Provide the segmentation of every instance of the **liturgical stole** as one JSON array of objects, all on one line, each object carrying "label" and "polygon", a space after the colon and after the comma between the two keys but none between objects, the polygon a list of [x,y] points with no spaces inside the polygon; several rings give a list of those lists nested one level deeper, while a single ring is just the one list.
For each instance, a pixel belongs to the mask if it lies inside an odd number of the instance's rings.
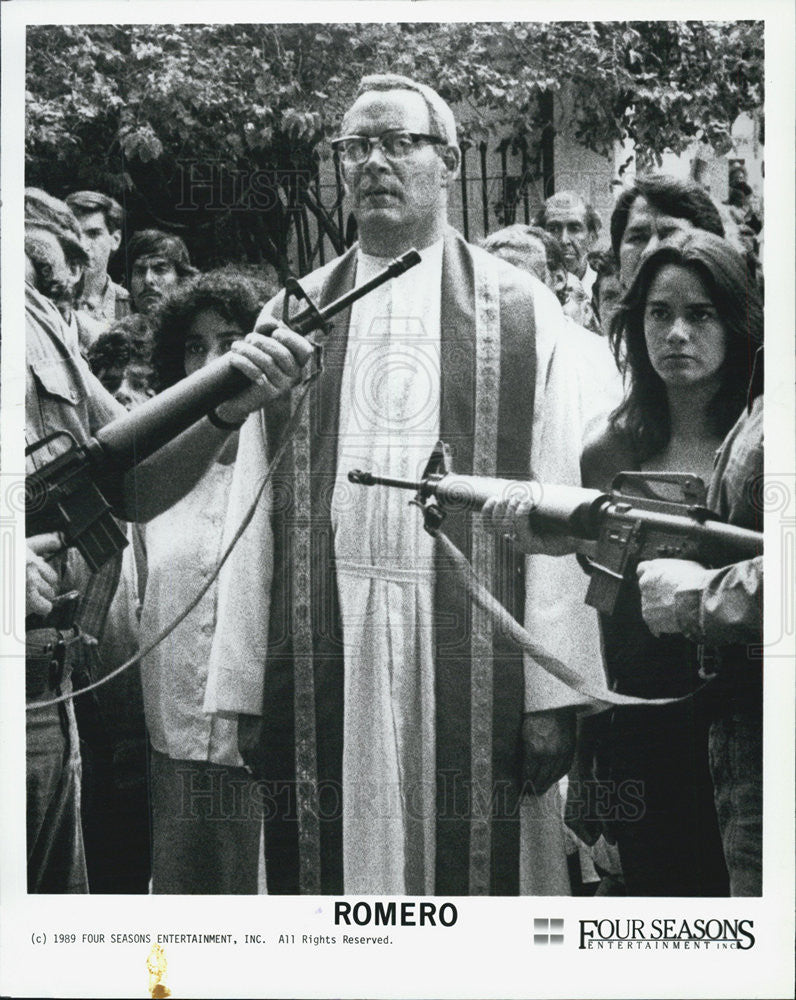
[{"label": "liturgical stole", "polygon": [[[269,893],[343,894],[342,793],[344,659],[330,510],[337,473],[339,403],[350,316],[338,315],[324,349],[324,370],[313,386],[296,431],[274,474],[272,513],[274,564],[263,708],[265,727],[264,766],[266,874]],[[434,625],[436,741],[436,848],[435,891],[437,895],[516,894],[519,889],[519,798],[524,695],[522,655],[469,600],[453,569],[435,556]],[[533,292],[520,274],[448,231],[444,239],[441,292],[441,437],[451,448],[456,473],[529,480],[530,464],[536,370]],[[479,513],[451,512],[445,522],[445,531],[516,619],[524,620],[524,558],[481,527]],[[354,287],[357,249],[353,248],[327,269],[316,302],[324,306]],[[267,410],[267,441],[273,454],[295,403],[295,396]],[[421,516],[408,506],[406,517]]]}]

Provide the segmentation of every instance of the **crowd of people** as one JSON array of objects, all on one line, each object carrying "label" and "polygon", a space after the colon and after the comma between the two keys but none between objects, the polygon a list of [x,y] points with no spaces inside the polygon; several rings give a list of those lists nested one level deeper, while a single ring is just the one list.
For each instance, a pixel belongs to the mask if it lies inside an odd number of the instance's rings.
[{"label": "crowd of people", "polygon": [[[762,556],[713,569],[687,559],[650,559],[622,583],[615,613],[599,614],[584,604],[587,581],[570,540],[532,527],[522,490],[493,497],[480,514],[449,513],[443,529],[510,612],[547,651],[582,677],[583,685],[566,686],[472,603],[453,567],[400,490],[356,490],[346,472],[359,467],[393,479],[418,479],[438,439],[449,444],[456,473],[609,489],[619,471],[688,473],[708,484],[705,505],[734,525],[763,530],[753,498],[762,473],[762,284],[748,194],[734,178],[731,223],[753,233],[747,245],[727,238],[727,212],[697,183],[661,175],[634,178],[618,195],[610,221],[610,247],[600,247],[600,218],[581,191],[556,192],[543,203],[532,225],[510,225],[472,246],[448,224],[448,200],[461,165],[454,114],[434,90],[402,76],[364,77],[334,141],[359,238],[343,255],[301,280],[320,307],[370,280],[391,259],[415,247],[421,263],[354,302],[324,344],[324,370],[308,390],[303,375],[315,348],[283,321],[283,292],[231,265],[200,274],[180,237],[157,230],[136,231],[124,246],[127,288],[110,280],[108,263],[122,245],[123,211],[108,194],[82,190],[59,200],[36,188],[26,192],[27,444],[66,429],[82,445],[105,425],[224,356],[248,386],[103,490],[130,544],[94,573],[57,532],[27,539],[27,884],[30,892],[231,893],[759,895],[762,883],[762,662]],[[671,700],[670,705],[607,706],[584,689]],[[92,692],[70,696],[141,651],[141,662]],[[30,473],[58,456],[53,438],[28,458]],[[216,578],[218,560],[245,517],[250,521]]]}]

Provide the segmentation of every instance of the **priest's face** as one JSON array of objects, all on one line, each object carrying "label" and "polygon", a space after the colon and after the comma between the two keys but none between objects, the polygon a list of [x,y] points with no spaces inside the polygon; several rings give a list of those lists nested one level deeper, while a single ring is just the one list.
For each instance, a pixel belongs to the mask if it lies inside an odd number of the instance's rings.
[{"label": "priest's face", "polygon": [[[341,160],[346,187],[351,198],[363,249],[378,255],[393,255],[414,246],[420,249],[440,239],[446,221],[448,188],[458,169],[458,148],[449,146],[432,125],[425,102],[420,94],[409,90],[369,91],[359,97],[344,118],[341,132],[342,136],[387,137],[386,143],[371,142],[367,154],[349,155],[341,149]],[[399,141],[389,141],[399,133],[412,133],[400,137]]]}]

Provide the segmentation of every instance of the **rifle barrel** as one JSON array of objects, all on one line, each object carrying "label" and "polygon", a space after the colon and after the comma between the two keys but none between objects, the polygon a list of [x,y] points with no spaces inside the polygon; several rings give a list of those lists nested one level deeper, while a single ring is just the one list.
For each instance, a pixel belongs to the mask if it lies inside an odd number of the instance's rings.
[{"label": "rifle barrel", "polygon": [[666,555],[678,548],[669,538],[687,539],[707,555],[711,553],[725,565],[728,558],[734,561],[762,554],[762,534],[715,519],[634,507],[632,497],[620,497],[581,487],[448,473],[430,475],[420,481],[416,481],[377,476],[363,470],[353,470],[347,474],[349,481],[360,485],[393,487],[413,491],[425,499],[434,496],[443,508],[450,510],[481,509],[490,498],[514,498],[528,502],[531,528],[591,541],[598,540],[606,516],[614,523],[643,524],[645,531],[654,533],[659,551],[645,556]]},{"label": "rifle barrel", "polygon": [[[387,281],[398,276],[422,261],[418,250],[411,249],[389,263],[386,267],[367,282],[351,290],[318,311],[320,318],[324,322],[346,309],[357,300]],[[303,335],[310,333],[317,327],[317,318],[312,308],[306,308],[290,320],[290,328]]]},{"label": "rifle barrel", "polygon": [[375,476],[371,473],[361,470],[350,470],[347,475],[348,481],[354,484],[366,486],[374,486],[378,485],[398,488],[418,492],[423,486],[422,482],[416,481]]},{"label": "rifle barrel", "polygon": [[[89,452],[96,461],[111,461],[116,473],[127,471],[148,457],[222,403],[237,395],[251,384],[249,379],[230,365],[228,358],[220,358],[158,395],[127,415],[111,422],[97,432],[96,439],[101,448],[89,447]],[[342,296],[315,313],[314,309],[305,309],[290,321],[290,327],[305,336],[336,315],[376,287],[416,265],[421,259],[418,251],[411,249],[392,262],[369,281]]]}]

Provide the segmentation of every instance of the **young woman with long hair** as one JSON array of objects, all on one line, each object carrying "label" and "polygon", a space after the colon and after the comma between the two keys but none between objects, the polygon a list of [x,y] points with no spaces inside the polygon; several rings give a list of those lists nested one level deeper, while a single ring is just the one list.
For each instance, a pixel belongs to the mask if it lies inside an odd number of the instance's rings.
[{"label": "young woman with long hair", "polygon": [[[756,349],[762,339],[762,310],[741,256],[725,240],[699,229],[677,234],[645,253],[613,322],[610,337],[616,356],[626,368],[627,392],[621,405],[587,437],[580,464],[584,486],[606,490],[620,471],[689,473],[709,482],[717,450],[743,409]],[[624,582],[614,615],[600,615],[609,687],[623,693],[652,698],[694,696],[665,707],[616,708],[582,721],[580,746],[581,776],[595,764],[594,774],[606,792],[601,799],[607,830],[618,842],[628,894],[635,895],[700,896],[727,895],[729,888],[708,763],[708,729],[719,695],[701,679],[697,645],[681,635],[654,636],[643,622],[638,584]],[[485,511],[495,530],[510,532],[527,551],[540,551],[522,508],[498,502]]]}]

